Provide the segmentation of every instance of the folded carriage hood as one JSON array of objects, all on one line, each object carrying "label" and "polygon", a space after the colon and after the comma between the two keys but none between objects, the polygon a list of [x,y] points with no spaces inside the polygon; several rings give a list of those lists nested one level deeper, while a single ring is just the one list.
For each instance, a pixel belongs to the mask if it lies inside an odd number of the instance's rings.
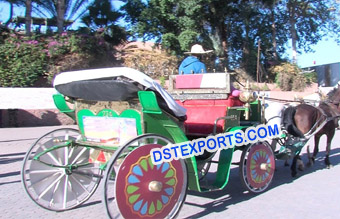
[{"label": "folded carriage hood", "polygon": [[[67,96],[73,96],[68,93],[63,92],[64,89],[59,89],[64,86],[70,85],[69,87],[76,86],[78,82],[82,83],[82,88],[86,88],[92,82],[100,82],[96,87],[101,90],[108,88],[107,93],[110,93],[110,86],[107,84],[111,82],[108,79],[120,77],[122,76],[131,80],[138,83],[148,89],[158,92],[164,100],[168,106],[173,112],[176,116],[181,117],[186,115],[186,109],[178,104],[176,102],[170,94],[160,85],[151,78],[143,73],[137,70],[131,68],[125,67],[115,67],[111,68],[106,68],[85,70],[65,72],[59,74],[54,77],[53,85],[57,91]],[[126,89],[126,92],[138,92],[137,86],[130,86],[127,82],[126,87],[123,81],[121,84],[120,82],[121,89]],[[84,90],[84,92],[95,92],[95,90],[91,90],[92,88],[88,90]]]}]

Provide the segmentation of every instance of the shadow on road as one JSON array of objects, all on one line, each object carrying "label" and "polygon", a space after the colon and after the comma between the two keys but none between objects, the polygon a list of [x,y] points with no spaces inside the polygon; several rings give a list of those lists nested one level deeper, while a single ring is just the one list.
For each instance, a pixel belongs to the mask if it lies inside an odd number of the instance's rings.
[{"label": "shadow on road", "polygon": [[[189,195],[208,198],[212,200],[211,202],[204,204],[193,203],[188,201],[185,202],[186,205],[196,206],[202,209],[202,211],[192,215],[191,215],[186,218],[198,218],[209,215],[213,212],[221,212],[227,210],[228,206],[240,203],[248,200],[256,196],[256,194],[252,194],[246,191],[246,189],[242,186],[239,175],[239,171],[238,167],[230,169],[230,176],[228,184],[225,189],[219,191],[207,192],[204,193],[200,192],[188,191]],[[304,170],[299,172],[297,177],[291,178],[290,167],[284,167],[284,161],[276,160],[276,169],[273,180],[268,190],[270,190],[285,184],[293,183],[297,179],[302,176],[304,176],[326,168],[326,166],[324,163],[325,152],[319,152],[316,160],[313,166]],[[340,148],[336,148],[331,151],[330,159],[333,166],[340,165]],[[306,166],[308,159],[307,154],[303,154],[301,157]]]}]

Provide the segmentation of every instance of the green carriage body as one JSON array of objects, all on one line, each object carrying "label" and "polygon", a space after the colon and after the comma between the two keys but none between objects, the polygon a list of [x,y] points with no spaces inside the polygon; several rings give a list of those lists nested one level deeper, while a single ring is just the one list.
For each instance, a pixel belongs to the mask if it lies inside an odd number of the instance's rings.
[{"label": "green carriage body", "polygon": [[[138,100],[133,100],[134,104],[124,103],[130,106],[123,110],[121,109],[109,108],[107,106],[112,107],[112,104],[97,104],[99,101],[89,101],[79,100],[75,101],[73,110],[68,106],[63,95],[59,93],[53,96],[54,101],[59,110],[77,121],[83,140],[79,143],[90,146],[94,146],[98,149],[110,150],[114,151],[117,147],[110,147],[86,141],[84,130],[83,119],[84,116],[106,116],[130,118],[135,118],[137,122],[137,129],[138,135],[145,133],[155,133],[170,139],[175,143],[180,143],[189,141],[182,124],[174,117],[167,113],[159,107],[155,93],[152,91],[138,91]],[[240,149],[235,147],[220,151],[215,182],[208,188],[201,185],[198,170],[198,163],[202,164],[207,161],[198,158],[194,156],[185,160],[188,172],[188,189],[201,192],[222,189],[227,185],[229,178],[229,174],[232,163],[232,159],[234,151]],[[251,102],[251,109],[240,106],[225,106],[225,117],[221,118],[224,122],[223,132],[239,130],[244,130],[248,127],[261,123],[262,118],[260,101]],[[180,96],[189,95],[191,99],[200,99],[207,100],[206,96],[209,95],[209,98],[228,98],[230,91],[230,87],[223,89],[196,89],[194,92],[189,89],[182,90]],[[249,120],[245,120],[244,115],[248,109],[252,112]],[[181,89],[172,88],[172,93],[175,97]],[[88,109],[95,105],[99,105],[99,108],[92,107],[92,110]],[[224,73],[227,78],[229,83],[229,74]],[[129,108],[133,105],[135,109]],[[225,93],[225,97],[220,95]],[[208,137],[202,135],[198,137]],[[121,106],[122,102],[117,104]]]},{"label": "green carriage body", "polygon": [[[120,170],[115,169],[117,165],[128,165],[123,168],[131,168],[129,174],[135,170],[135,166],[143,163],[143,155],[138,159],[139,154],[134,153],[135,149],[139,153],[144,153],[143,150],[137,150],[136,144],[145,137],[150,147],[158,147],[157,145],[179,144],[198,138],[202,138],[221,133],[243,130],[263,122],[262,107],[259,100],[251,103],[249,108],[245,107],[235,97],[231,97],[230,80],[230,75],[226,73],[211,74],[212,79],[222,77],[224,86],[203,88],[197,87],[180,87],[181,79],[174,76],[170,78],[170,84],[169,91],[179,105],[187,108],[187,116],[190,117],[186,121],[163,107],[160,101],[158,90],[150,89],[139,90],[136,97],[125,100],[88,100],[84,98],[76,98],[58,93],[53,95],[54,103],[60,111],[76,121],[81,136],[75,137],[67,137],[55,140],[54,133],[50,134],[54,141],[49,148],[36,148],[43,137],[36,142],[26,156],[22,174],[25,187],[31,198],[39,205],[50,210],[61,211],[73,208],[87,200],[96,189],[101,178],[105,177],[104,200],[110,218],[114,215],[109,208],[109,181],[113,179],[118,185],[123,183],[119,174]],[[89,155],[72,158],[73,154],[67,157],[74,159],[82,159],[80,164],[68,163],[66,154],[70,152],[66,149],[62,157],[65,161],[64,166],[56,166],[60,169],[65,169],[63,177],[71,175],[74,170],[78,175],[84,172],[77,173],[77,168],[89,165],[96,170],[86,174],[91,177],[99,178],[95,182],[84,189],[89,194],[80,200],[76,197],[76,203],[69,204],[68,198],[64,196],[67,188],[60,192],[64,198],[60,207],[53,207],[44,200],[40,201],[40,191],[30,192],[31,183],[27,182],[32,177],[30,168],[43,169],[45,167],[35,167],[34,162],[38,161],[51,168],[57,167],[44,161],[44,157],[64,147],[84,153],[84,151],[77,148],[84,148],[89,151]],[[183,171],[185,180],[176,179],[183,184],[179,189],[185,190],[187,189],[202,192],[222,189],[228,184],[230,171],[235,150],[242,150],[241,165],[241,177],[248,190],[256,193],[264,191],[272,180],[272,174],[261,188],[256,188],[256,182],[248,182],[249,163],[246,159],[251,159],[254,154],[253,146],[258,144],[254,144],[220,150],[218,160],[212,162],[215,152],[207,156],[192,156],[184,160],[174,161],[174,166],[170,164],[171,168],[180,168],[175,171]],[[100,127],[100,121],[114,122],[120,119],[134,119],[136,135],[129,140],[101,141],[91,139],[86,124],[90,119],[97,122]],[[218,164],[214,180],[207,185],[202,180],[213,162]],[[183,203],[185,198],[185,194],[179,193],[178,204],[173,204],[175,210],[169,211],[171,215],[175,216]],[[203,113],[198,116],[205,117],[204,113],[209,109],[212,114],[205,122],[192,120],[190,116],[197,116],[201,109]],[[154,192],[163,187],[160,182],[152,181],[149,185],[149,190]],[[136,207],[136,196],[128,199],[139,212],[139,217],[144,215],[143,208]],[[131,159],[133,153],[138,161],[131,166],[124,161]],[[267,144],[260,144],[258,149],[267,153]],[[157,209],[149,205],[149,213],[156,215]],[[245,120],[246,112],[251,112],[249,119]],[[195,132],[195,125],[203,129]],[[136,189],[125,190],[133,193]],[[155,145],[152,141],[162,142]],[[151,162],[149,169],[154,166]],[[195,74],[188,77],[195,78]],[[105,176],[101,175],[105,169]],[[202,77],[198,74],[196,78]],[[130,90],[135,88],[130,86]],[[215,108],[218,113],[214,113]]]}]

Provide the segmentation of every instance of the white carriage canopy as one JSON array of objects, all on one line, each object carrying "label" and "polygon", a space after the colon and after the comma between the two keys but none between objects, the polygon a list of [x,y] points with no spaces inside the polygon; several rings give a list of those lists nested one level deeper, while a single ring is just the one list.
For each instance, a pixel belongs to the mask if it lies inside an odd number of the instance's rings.
[{"label": "white carriage canopy", "polygon": [[180,119],[186,116],[186,109],[178,104],[176,102],[168,92],[160,85],[150,77],[139,71],[128,67],[115,67],[111,68],[107,68],[75,71],[61,73],[56,76],[53,83],[54,88],[63,95],[74,98],[79,98],[87,100],[100,101],[127,101],[137,97],[138,91],[145,90],[151,90],[155,92],[160,106],[164,110]]}]

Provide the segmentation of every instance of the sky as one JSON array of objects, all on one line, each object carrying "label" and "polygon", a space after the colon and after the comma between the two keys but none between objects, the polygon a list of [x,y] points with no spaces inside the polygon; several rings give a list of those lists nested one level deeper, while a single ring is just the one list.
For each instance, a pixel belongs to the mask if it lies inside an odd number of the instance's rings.
[{"label": "sky", "polygon": [[[302,68],[315,66],[318,65],[328,64],[333,63],[340,62],[340,45],[337,44],[334,39],[328,37],[324,37],[320,42],[311,48],[316,52],[305,53],[303,52],[297,56],[298,66]],[[0,21],[5,22],[8,18],[9,5],[5,3],[0,3]],[[24,16],[25,12],[24,9],[18,10],[18,9],[13,13],[15,13],[13,17],[20,16]],[[291,57],[291,52],[290,45],[287,45],[287,57]],[[79,21],[70,28],[74,28],[80,25]]]}]

